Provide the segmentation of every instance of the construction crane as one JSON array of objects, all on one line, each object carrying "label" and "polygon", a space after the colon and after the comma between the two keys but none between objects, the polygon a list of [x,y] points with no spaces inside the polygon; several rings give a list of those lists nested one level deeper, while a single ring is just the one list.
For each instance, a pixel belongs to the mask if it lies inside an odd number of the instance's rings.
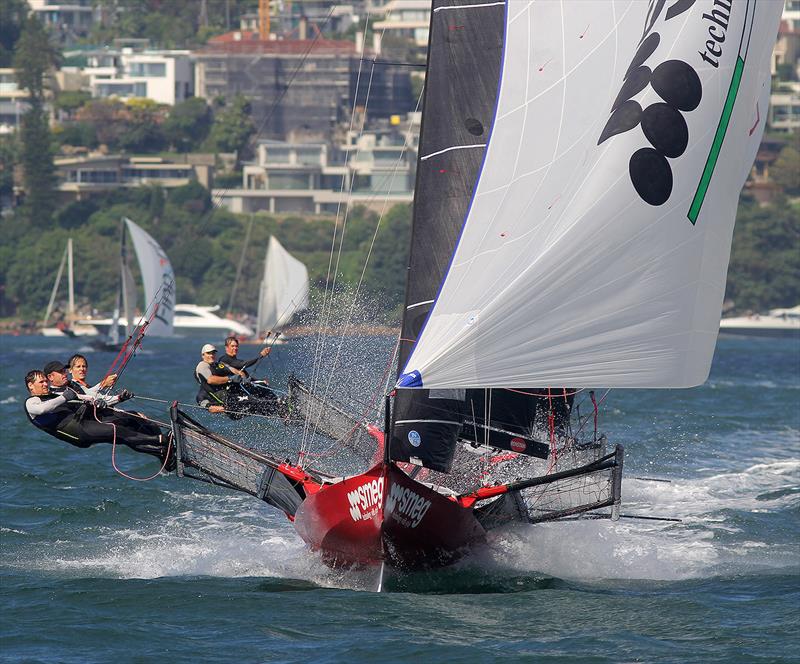
[{"label": "construction crane", "polygon": [[259,36],[260,40],[269,40],[270,30],[270,4],[269,0],[259,0],[258,7],[258,14]]}]

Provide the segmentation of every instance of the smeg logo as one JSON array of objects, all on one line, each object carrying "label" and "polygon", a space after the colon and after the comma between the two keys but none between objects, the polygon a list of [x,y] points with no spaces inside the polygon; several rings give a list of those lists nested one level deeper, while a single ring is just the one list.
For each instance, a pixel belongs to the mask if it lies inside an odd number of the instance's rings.
[{"label": "smeg logo", "polygon": [[[674,159],[682,155],[688,146],[688,126],[682,114],[695,110],[702,99],[702,84],[694,68],[684,61],[675,59],[666,60],[653,68],[646,64],[659,45],[662,37],[653,29],[666,6],[665,21],[672,20],[692,7],[696,0],[675,0],[668,4],[667,0],[650,0],[644,31],[637,50],[626,72],[623,84],[611,108],[611,115],[600,136],[597,146],[616,135],[632,130],[640,124],[644,135],[652,147],[643,147],[632,154],[629,163],[629,172],[632,184],[642,200],[653,206],[661,205],[669,199],[673,186],[673,177],[668,158]],[[663,101],[654,103],[644,109],[632,98],[649,85]]]}]

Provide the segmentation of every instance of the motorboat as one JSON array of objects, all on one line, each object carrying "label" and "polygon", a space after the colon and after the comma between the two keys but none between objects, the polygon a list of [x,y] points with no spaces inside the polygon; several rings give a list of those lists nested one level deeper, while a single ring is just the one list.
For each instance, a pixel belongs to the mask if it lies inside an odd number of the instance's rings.
[{"label": "motorboat", "polygon": [[[191,304],[176,304],[174,310],[173,329],[180,334],[186,334],[216,332],[232,333],[238,336],[253,336],[253,329],[237,321],[221,317],[215,313],[221,307],[217,306],[206,306]],[[111,327],[113,319],[109,317],[101,319],[89,319],[78,321],[83,324],[91,324],[104,331]],[[128,326],[126,317],[120,317],[118,323],[120,327]],[[143,321],[139,319],[135,324],[140,325]]]},{"label": "motorboat", "polygon": [[720,334],[751,336],[790,337],[800,337],[800,305],[790,308],[778,308],[770,310],[767,314],[752,314],[745,316],[723,318],[720,323]]}]

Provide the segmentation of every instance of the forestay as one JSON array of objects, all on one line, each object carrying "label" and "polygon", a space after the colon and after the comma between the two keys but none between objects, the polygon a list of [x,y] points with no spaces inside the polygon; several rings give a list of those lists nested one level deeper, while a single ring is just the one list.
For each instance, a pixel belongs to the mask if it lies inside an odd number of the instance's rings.
[{"label": "forestay", "polygon": [[145,231],[127,217],[125,221],[134,245],[144,285],[145,307],[153,307],[158,301],[158,309],[155,316],[151,322],[147,333],[153,336],[171,336],[173,332],[173,324],[176,294],[174,273],[170,261],[166,254],[156,241]]},{"label": "forestay", "polygon": [[[635,0],[532,2],[513,0],[505,5],[505,35],[500,91],[485,160],[446,279],[399,384],[437,388],[569,385],[620,387],[686,387],[702,383],[708,374],[718,329],[737,200],[763,133],[770,82],[770,59],[783,3],[760,0]],[[462,146],[453,145],[420,158],[434,163]],[[475,2],[475,7],[439,8],[435,10],[464,15],[487,4]]]},{"label": "forestay", "polygon": [[304,264],[289,253],[274,236],[271,236],[265,258],[263,279],[260,286],[257,332],[262,333],[266,331],[277,330],[285,326],[296,312],[307,308],[309,291],[308,272]]}]

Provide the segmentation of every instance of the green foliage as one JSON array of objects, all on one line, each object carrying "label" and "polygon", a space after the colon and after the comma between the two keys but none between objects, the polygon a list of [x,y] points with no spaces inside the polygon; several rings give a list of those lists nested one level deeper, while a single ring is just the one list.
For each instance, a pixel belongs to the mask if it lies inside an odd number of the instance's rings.
[{"label": "green foliage", "polygon": [[112,99],[107,100],[97,99],[89,102],[79,109],[75,115],[76,120],[91,125],[95,129],[97,141],[113,150],[118,146],[121,137],[127,130],[126,122],[125,105],[118,100]]},{"label": "green foliage", "polygon": [[13,63],[17,79],[20,86],[28,91],[32,100],[41,102],[44,98],[45,82],[45,76],[50,69],[58,64],[60,57],[60,53],[50,41],[49,35],[42,24],[35,16],[31,14],[22,25],[22,31],[15,47]]},{"label": "green foliage", "polygon": [[92,149],[96,148],[99,144],[96,127],[88,122],[75,122],[58,126],[54,130],[54,137],[60,146],[67,145],[87,148]]},{"label": "green foliage", "polygon": [[16,44],[22,32],[22,25],[29,11],[28,3],[24,0],[3,0],[0,4],[0,68],[8,68],[13,66],[13,55]]},{"label": "green foliage", "polygon": [[55,218],[56,224],[60,227],[69,230],[81,227],[99,208],[99,204],[98,200],[89,198],[84,200],[75,201],[68,204],[59,210]]},{"label": "green foliage", "polygon": [[21,153],[20,162],[22,167],[25,192],[25,210],[28,220],[35,226],[43,228],[49,224],[55,207],[55,199],[54,194],[56,182],[51,137],[47,116],[40,101],[34,100],[22,119],[20,131]]},{"label": "green foliage", "polygon": [[10,195],[13,190],[13,169],[17,159],[18,147],[14,134],[0,136],[0,197]]},{"label": "green foliage", "polygon": [[201,214],[207,211],[211,208],[211,199],[210,194],[199,182],[193,181],[189,183],[171,190],[168,195],[168,200],[171,205],[180,207],[194,214]]},{"label": "green foliage", "polygon": [[763,311],[775,307],[792,306],[800,300],[800,253],[797,249],[800,244],[800,204],[791,205],[782,197],[769,206],[759,208],[754,202],[744,201],[740,204],[734,235],[726,292],[726,298],[734,300],[737,310]]},{"label": "green foliage", "polygon": [[83,90],[70,90],[60,92],[56,97],[53,103],[54,108],[59,111],[62,111],[68,114],[72,114],[87,103],[91,98],[91,93]]},{"label": "green foliage", "polygon": [[239,95],[231,103],[227,104],[215,114],[215,118],[208,137],[205,143],[205,148],[213,152],[236,152],[241,157],[245,151],[251,136],[256,132],[255,127],[250,116],[251,109],[249,103],[245,97]]},{"label": "green foliage", "polygon": [[173,147],[180,152],[188,152],[196,149],[206,138],[211,127],[212,119],[211,111],[204,99],[195,97],[187,100],[176,105],[172,108],[164,125],[164,131]]},{"label": "green foliage", "polygon": [[770,169],[773,181],[789,196],[800,196],[800,150],[798,150],[798,141],[793,145],[787,145],[781,151],[778,157]]}]

